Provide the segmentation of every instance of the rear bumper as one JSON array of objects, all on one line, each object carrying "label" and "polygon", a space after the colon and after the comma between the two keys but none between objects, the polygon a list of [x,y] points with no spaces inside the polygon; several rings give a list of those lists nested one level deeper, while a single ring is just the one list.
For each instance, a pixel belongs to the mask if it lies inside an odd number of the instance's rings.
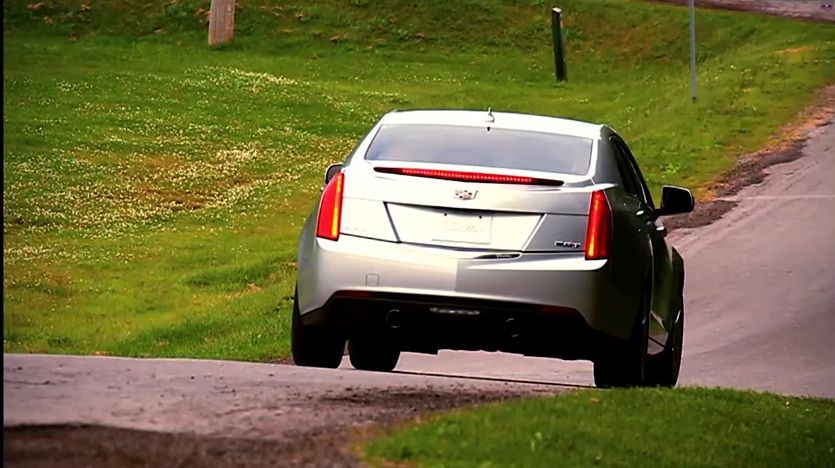
[{"label": "rear bumper", "polygon": [[500,351],[527,355],[568,359],[594,359],[617,344],[620,340],[590,328],[578,311],[567,308],[549,308],[545,310],[540,306],[531,304],[379,292],[339,291],[322,307],[302,315],[304,325],[335,327],[349,337],[356,334],[368,334],[394,340],[403,351],[434,353],[442,349]]},{"label": "rear bumper", "polygon": [[[486,258],[491,252],[473,252],[389,242],[344,235],[337,242],[315,238],[303,240],[298,263],[298,299],[303,321],[349,324],[365,319],[368,313],[381,314],[392,308],[405,307],[400,304],[418,302],[421,307],[409,308],[409,316],[427,315],[416,322],[430,326],[438,319],[427,310],[430,306],[452,305],[490,310],[482,318],[470,323],[472,334],[487,333],[498,322],[511,318],[508,313],[520,314],[531,327],[546,327],[548,335],[584,336],[585,330],[625,340],[631,331],[635,308],[623,305],[636,301],[628,297],[629,291],[619,291],[606,260],[586,261],[582,252],[516,254],[507,258]],[[373,294],[373,300],[340,296],[341,291],[363,291]],[[542,314],[542,305],[568,313]],[[461,317],[447,317],[451,324]]]}]

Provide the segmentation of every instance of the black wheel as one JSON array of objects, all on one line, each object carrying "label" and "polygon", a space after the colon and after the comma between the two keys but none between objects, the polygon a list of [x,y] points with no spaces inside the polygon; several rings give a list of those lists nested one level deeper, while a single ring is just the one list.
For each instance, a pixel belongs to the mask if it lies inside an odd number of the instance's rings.
[{"label": "black wheel", "polygon": [[677,382],[680,370],[683,346],[684,320],[684,316],[683,299],[680,304],[678,317],[670,332],[666,345],[662,352],[649,358],[647,370],[647,384],[653,386],[674,387]]},{"label": "black wheel", "polygon": [[291,328],[291,348],[293,359],[296,365],[310,367],[336,368],[340,365],[344,352],[346,338],[330,328],[318,326],[306,326],[302,323],[298,305],[297,291],[294,298]]},{"label": "black wheel", "polygon": [[650,292],[647,288],[641,301],[630,339],[623,345],[609,351],[607,355],[597,359],[594,363],[594,375],[595,385],[600,388],[641,386],[646,383],[649,324]]},{"label": "black wheel", "polygon": [[396,366],[400,356],[400,351],[394,342],[387,337],[379,335],[366,334],[353,337],[348,341],[348,348],[350,360],[354,368],[361,370],[388,372],[392,371]]}]

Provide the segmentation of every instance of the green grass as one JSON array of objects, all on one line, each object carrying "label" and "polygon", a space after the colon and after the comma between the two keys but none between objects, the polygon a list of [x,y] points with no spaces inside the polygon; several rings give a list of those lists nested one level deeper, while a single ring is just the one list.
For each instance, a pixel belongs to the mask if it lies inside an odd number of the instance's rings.
[{"label": "green grass", "polygon": [[669,466],[720,467],[736,466],[779,467],[793,466],[826,467],[835,463],[835,401],[808,399],[732,390],[686,388],[682,389],[635,389],[604,391],[586,391],[475,408],[432,417],[427,421],[401,427],[364,446],[361,451],[372,466],[489,467],[583,467]]},{"label": "green grass", "polygon": [[205,17],[208,1],[98,1],[83,9],[80,1],[58,0],[40,3],[4,1],[4,214],[4,351],[159,356],[188,356],[264,360],[286,357],[296,241],[304,218],[316,200],[326,164],[342,160],[376,118],[394,108],[467,108],[542,113],[612,123],[631,144],[655,192],[664,182],[700,187],[733,164],[737,155],[761,146],[775,130],[813,100],[815,91],[835,77],[835,48],[830,25],[808,24],[736,13],[699,12],[701,100],[689,102],[686,9],[637,2],[567,0],[564,4],[570,82],[557,84],[553,78],[547,1],[389,1],[239,2],[236,42],[216,49],[206,46]]}]

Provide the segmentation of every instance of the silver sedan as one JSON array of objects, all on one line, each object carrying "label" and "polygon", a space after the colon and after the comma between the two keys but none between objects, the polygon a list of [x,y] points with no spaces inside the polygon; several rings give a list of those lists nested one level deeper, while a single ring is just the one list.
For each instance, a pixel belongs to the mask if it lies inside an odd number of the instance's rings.
[{"label": "silver sedan", "polygon": [[409,111],[387,113],[367,134],[344,163],[328,167],[321,199],[303,227],[298,250],[298,273],[292,319],[292,354],[298,366],[338,367],[347,341],[350,361],[357,369],[387,371],[395,368],[401,351],[436,353],[441,349],[487,350],[566,359],[593,360],[595,382],[600,387],[646,385],[675,386],[680,366],[684,326],[683,259],[666,241],[661,216],[692,211],[695,201],[687,189],[664,185],[660,206],[656,207],[638,165],[624,140],[611,127],[552,117],[486,111]]}]

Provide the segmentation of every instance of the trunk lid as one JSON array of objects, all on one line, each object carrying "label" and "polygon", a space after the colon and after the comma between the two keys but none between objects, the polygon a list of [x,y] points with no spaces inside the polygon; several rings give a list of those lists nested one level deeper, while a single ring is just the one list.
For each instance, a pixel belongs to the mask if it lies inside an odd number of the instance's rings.
[{"label": "trunk lid", "polygon": [[[375,172],[373,168],[362,164],[354,168],[347,168],[342,233],[398,242],[463,249],[526,252],[561,252],[582,251],[586,228],[590,195],[587,182],[576,182],[563,186],[473,182]],[[554,179],[555,174],[492,170],[487,173]],[[481,174],[483,168],[469,168]]]}]

